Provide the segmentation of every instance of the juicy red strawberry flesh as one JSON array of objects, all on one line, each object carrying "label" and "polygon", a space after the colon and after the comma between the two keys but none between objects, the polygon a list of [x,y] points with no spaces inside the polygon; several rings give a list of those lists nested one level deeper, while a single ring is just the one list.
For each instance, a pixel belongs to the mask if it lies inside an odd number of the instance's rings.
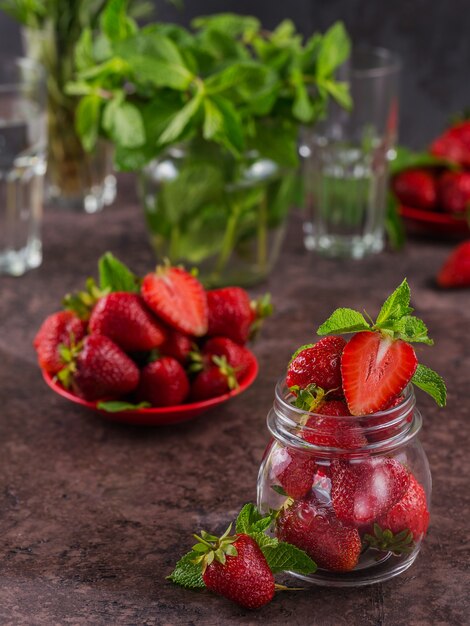
[{"label": "juicy red strawberry flesh", "polygon": [[344,392],[349,409],[352,415],[365,415],[385,409],[393,398],[400,394],[412,378],[418,364],[414,349],[408,344],[401,340],[392,340],[376,332],[366,332],[358,333],[349,341],[343,351],[341,359],[341,368]]}]

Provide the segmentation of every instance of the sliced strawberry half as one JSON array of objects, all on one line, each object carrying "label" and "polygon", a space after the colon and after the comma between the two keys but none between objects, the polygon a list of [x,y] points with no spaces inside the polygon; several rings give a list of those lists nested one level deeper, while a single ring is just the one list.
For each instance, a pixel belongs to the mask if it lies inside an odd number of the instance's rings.
[{"label": "sliced strawberry half", "polygon": [[184,333],[197,337],[206,334],[208,325],[208,310],[206,293],[200,282],[193,276],[182,268],[166,266],[160,266],[155,273],[151,273],[145,276],[142,283],[141,292],[144,299],[149,308],[163,320],[171,326]]},{"label": "sliced strawberry half", "polygon": [[366,415],[386,408],[394,397],[401,393],[413,376],[418,364],[415,352],[411,345],[399,339],[395,340],[380,333],[365,331],[354,335],[344,348],[341,359],[341,370],[345,397],[350,411],[352,415]]}]

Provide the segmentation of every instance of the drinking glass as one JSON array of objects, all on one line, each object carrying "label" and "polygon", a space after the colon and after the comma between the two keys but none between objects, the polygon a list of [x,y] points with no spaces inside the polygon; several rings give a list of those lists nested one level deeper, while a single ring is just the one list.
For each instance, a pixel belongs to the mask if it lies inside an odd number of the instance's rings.
[{"label": "drinking glass", "polygon": [[22,275],[29,269],[37,267],[41,264],[42,256],[40,227],[42,215],[44,174],[46,170],[46,129],[44,72],[38,64],[26,59],[2,60],[0,67],[0,274]]},{"label": "drinking glass", "polygon": [[397,133],[398,105],[398,88],[400,61],[394,53],[381,48],[356,48],[352,53],[350,60],[340,69],[339,78],[348,81],[353,104],[349,112],[332,102],[326,116],[310,133],[306,132],[300,150],[303,162],[306,197],[306,218],[304,224],[305,246],[329,256],[360,258],[367,254],[381,251],[384,245],[384,232],[388,179],[388,161],[392,155]]}]

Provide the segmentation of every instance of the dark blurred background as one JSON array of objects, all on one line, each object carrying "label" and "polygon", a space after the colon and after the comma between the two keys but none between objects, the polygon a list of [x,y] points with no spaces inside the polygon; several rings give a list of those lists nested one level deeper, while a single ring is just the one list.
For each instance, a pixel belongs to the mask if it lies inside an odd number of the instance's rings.
[{"label": "dark blurred background", "polygon": [[[446,124],[451,115],[470,106],[470,4],[468,0],[397,0],[390,2],[377,0],[186,0],[184,9],[180,10],[166,4],[161,0],[156,1],[158,19],[188,24],[195,15],[226,11],[257,15],[267,28],[275,27],[282,19],[291,18],[306,36],[317,30],[323,31],[338,19],[343,19],[354,42],[385,46],[399,53],[402,59],[400,142],[416,148],[424,147]],[[21,52],[21,39],[17,25],[0,12],[0,58]]]}]

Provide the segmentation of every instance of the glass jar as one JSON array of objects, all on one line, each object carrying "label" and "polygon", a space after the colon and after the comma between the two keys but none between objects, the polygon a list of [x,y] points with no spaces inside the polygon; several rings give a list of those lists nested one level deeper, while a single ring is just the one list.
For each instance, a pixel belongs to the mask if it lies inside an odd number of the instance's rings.
[{"label": "glass jar", "polygon": [[408,386],[394,406],[386,410],[365,416],[330,416],[310,413],[293,406],[294,397],[282,380],[276,387],[274,403],[266,422],[273,437],[264,455],[258,478],[258,507],[262,512],[277,511],[273,532],[282,540],[289,542],[306,551],[317,564],[317,572],[307,576],[293,574],[303,580],[325,586],[358,586],[384,581],[401,573],[411,566],[417,556],[428,526],[431,489],[431,476],[426,456],[417,436],[423,420],[415,404],[415,398],[412,386]]},{"label": "glass jar", "polygon": [[166,153],[146,166],[140,174],[139,189],[153,246],[158,260],[167,258],[174,264],[182,263],[187,267],[198,267],[200,278],[206,287],[229,285],[250,286],[266,278],[277,258],[283,238],[285,220],[292,200],[296,182],[294,171],[281,168],[272,160],[261,158],[254,152],[239,160],[218,145],[202,141],[193,141],[184,145],[170,148]]}]

